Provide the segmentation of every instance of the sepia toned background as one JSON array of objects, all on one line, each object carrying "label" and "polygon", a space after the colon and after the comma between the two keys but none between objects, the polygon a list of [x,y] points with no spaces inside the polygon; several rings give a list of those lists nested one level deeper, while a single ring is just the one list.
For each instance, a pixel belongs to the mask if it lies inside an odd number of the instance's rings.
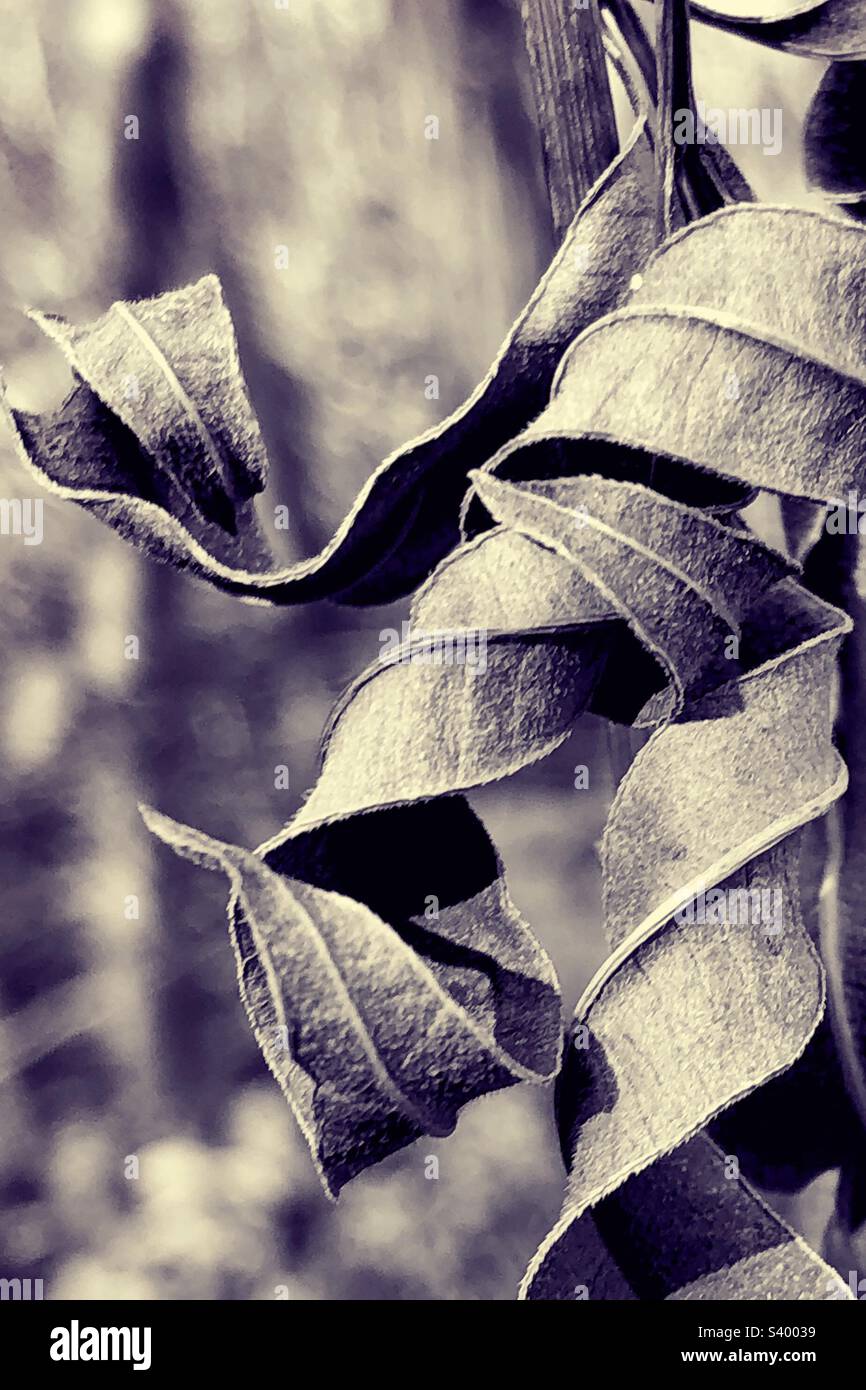
[{"label": "sepia toned background", "polygon": [[[0,1277],[44,1278],[46,1298],[511,1298],[530,1254],[556,1215],[563,1185],[549,1094],[518,1088],[471,1105],[449,1141],[422,1141],[354,1182],[335,1209],[322,1195],[302,1140],[254,1045],[237,996],[222,882],[180,861],[148,836],[135,808],[141,799],[224,840],[255,846],[290,817],[315,778],[317,742],[330,705],[404,611],[250,607],[145,561],[81,511],[46,498],[43,545],[0,536]],[[40,410],[63,398],[66,370],[20,309],[28,304],[83,322],[116,299],[155,294],[214,270],[221,276],[273,465],[265,506],[288,505],[287,560],[318,550],[380,458],[452,410],[478,380],[549,257],[551,237],[518,8],[508,0],[231,0],[0,0],[0,356],[15,405]],[[614,782],[606,730],[588,719],[555,758],[473,798],[505,860],[512,894],[553,955],[568,1011],[602,955],[595,852]],[[761,197],[803,202],[798,127],[822,67],[699,30],[694,47],[697,94],[713,104],[784,107],[784,152],[774,161],[751,149],[742,162]],[[791,1213],[816,1239],[826,1212],[827,1180]],[[0,496],[31,495],[4,437],[0,442]],[[590,766],[590,790],[574,790],[575,764]],[[274,767],[289,766],[290,790],[275,789]],[[439,140],[424,138],[429,115],[439,117]],[[424,1176],[429,1154],[439,1158],[438,1181]],[[138,660],[126,659],[127,636],[139,638]],[[429,376],[439,377],[439,399],[424,394]]]}]

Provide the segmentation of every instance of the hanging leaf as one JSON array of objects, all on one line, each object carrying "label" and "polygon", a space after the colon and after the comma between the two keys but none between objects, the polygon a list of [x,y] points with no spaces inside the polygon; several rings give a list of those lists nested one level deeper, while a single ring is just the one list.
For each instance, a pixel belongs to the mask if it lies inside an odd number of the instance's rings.
[{"label": "hanging leaf", "polygon": [[40,314],[36,319],[65,352],[80,381],[56,414],[40,417],[6,408],[23,460],[44,486],[86,507],[150,553],[235,595],[283,604],[334,596],[347,603],[381,603],[409,592],[459,540],[458,514],[468,471],[499,448],[543,407],[560,354],[580,329],[615,305],[652,246],[652,214],[648,204],[642,118],[624,149],[584,200],[553,262],[511,330],[492,367],[470,398],[446,421],[389,457],[368,481],[335,536],[318,556],[283,569],[275,565],[249,499],[264,486],[266,464],[258,427],[243,387],[233,329],[215,276],[154,299],[115,305],[102,318],[80,329]]},{"label": "hanging leaf", "polygon": [[688,705],[681,718],[656,734],[640,752],[618,790],[605,831],[601,854],[605,881],[605,920],[612,944],[617,947],[636,932],[652,934],[703,885],[712,886],[829,808],[845,788],[845,767],[831,741],[836,662],[840,639],[852,626],[847,616],[788,581],[761,598],[744,622],[740,658],[746,673]]},{"label": "hanging leaf", "polygon": [[[242,992],[260,1047],[291,1103],[328,1192],[335,1197],[343,1184],[365,1167],[423,1134],[444,1135],[453,1130],[458,1109],[473,1097],[521,1080],[544,1081],[557,1069],[560,1034],[555,976],[544,954],[522,926],[500,888],[476,893],[471,934],[449,943],[445,932],[426,953],[421,922],[413,940],[406,940],[373,911],[337,892],[276,873],[255,855],[218,842],[143,807],[147,826],[185,857],[228,874],[235,897],[235,941]],[[461,810],[474,849],[483,837],[467,808]],[[483,859],[493,859],[488,842]]]},{"label": "hanging leaf", "polygon": [[823,1013],[824,991],[821,964],[802,922],[797,882],[798,828],[826,810],[845,788],[844,768],[831,742],[834,659],[849,620],[788,581],[761,600],[744,625],[746,674],[688,705],[682,716],[656,733],[634,759],[612,807],[602,846],[606,929],[613,952],[577,1007],[572,1043],[559,1085],[563,1140],[570,1174],[563,1214],[529,1270],[528,1285],[540,1277],[547,1298],[558,1284],[563,1254],[569,1271],[581,1246],[587,1213],[625,1181],[692,1137],[718,1113],[790,1067],[805,1050]]},{"label": "hanging leaf", "polygon": [[[294,1106],[329,1190],[335,1191],[357,1171],[422,1133],[451,1128],[458,1107],[473,1096],[520,1079],[545,1079],[556,1069],[559,994],[542,952],[508,903],[484,832],[457,792],[502,777],[548,753],[567,737],[598,683],[609,629],[638,605],[640,639],[666,654],[666,630],[681,630],[692,604],[710,634],[705,644],[692,632],[695,654],[676,648],[690,672],[711,665],[734,617],[789,570],[785,561],[752,538],[634,484],[588,477],[544,486],[551,497],[489,479],[478,480],[483,497],[509,521],[453,552],[416,596],[405,635],[384,633],[388,647],[338,702],[324,736],[322,775],[295,820],[255,857],[163,820],[148,822],[183,854],[228,872],[234,890],[232,918],[243,997],[259,1044]],[[327,941],[338,930],[355,940],[404,941],[454,998],[469,1001],[492,1039],[513,1038],[505,1053],[467,1049],[439,1063],[450,1102],[443,1112],[416,1103],[412,1126],[388,1089],[377,1095],[374,1124],[354,1088],[329,1069],[331,1022],[306,1036],[301,1054],[290,1042],[281,1067],[268,1032],[284,1020],[291,1039],[298,1015],[312,1017],[324,981],[299,964],[298,923],[312,918]],[[407,978],[393,992],[405,1031],[428,1032],[427,1007]],[[347,995],[366,991],[365,979],[354,980],[348,949],[342,975]],[[664,590],[680,565],[691,578],[670,604]],[[384,1003],[379,995],[365,1006],[371,1017]],[[715,548],[715,563],[708,569],[708,533]],[[338,1115],[332,1115],[333,1088],[339,1092]],[[659,551],[666,535],[673,560]],[[719,608],[731,615],[720,627]]]},{"label": "hanging leaf", "polygon": [[605,457],[624,449],[638,460],[665,458],[721,473],[745,483],[814,500],[843,500],[863,482],[866,453],[866,334],[866,230],[852,222],[794,209],[746,205],[722,210],[677,234],[650,262],[628,306],[596,322],[576,340],[561,362],[548,406],[524,434],[502,450],[486,467],[504,476],[532,475],[534,449],[543,455],[553,441],[570,441],[572,465],[605,472]]},{"label": "hanging leaf", "polygon": [[186,538],[192,554],[210,550],[230,566],[263,566],[271,562],[263,537],[255,525],[252,497],[264,487],[267,465],[264,446],[243,385],[232,326],[216,277],[208,276],[191,286],[156,299],[114,305],[102,318],[78,331],[54,316],[32,315],[44,330],[63,349],[73,369],[76,384],[57,411],[39,416],[11,409],[3,392],[4,408],[24,463],[50,491],[77,501],[124,535],[160,558],[173,558],[180,535]]},{"label": "hanging leaf", "polygon": [[[557,1070],[561,1035],[558,988],[550,963],[508,900],[499,863],[481,825],[462,798],[444,793],[505,774],[550,750],[570,732],[597,679],[608,611],[588,593],[584,631],[541,632],[559,598],[547,551],[527,540],[491,533],[443,562],[441,594],[435,578],[416,598],[410,628],[454,614],[473,627],[456,647],[453,615],[444,630],[422,633],[384,655],[338,704],[325,739],[322,777],[294,822],[254,856],[146,811],[149,826],[182,854],[227,873],[232,883],[231,926],[242,995],[257,1041],[296,1113],[327,1191],[333,1195],[356,1173],[424,1133],[448,1133],[460,1106],[475,1096],[519,1080],[549,1080]],[[524,616],[531,631],[518,637],[473,626],[512,610],[511,595],[523,590],[537,602]],[[349,1059],[343,1046],[335,1057],[333,1001],[338,995],[344,1030],[360,1010],[364,1021]],[[379,952],[394,954],[396,978],[375,966]],[[400,1053],[419,1071],[416,1080],[402,1075]],[[538,582],[525,589],[527,565],[535,567]]]},{"label": "hanging leaf", "polygon": [[859,62],[832,62],[823,77],[808,111],[803,135],[806,172],[810,183],[838,203],[855,203],[866,198],[866,157],[862,135],[863,117],[866,110],[866,64]]}]

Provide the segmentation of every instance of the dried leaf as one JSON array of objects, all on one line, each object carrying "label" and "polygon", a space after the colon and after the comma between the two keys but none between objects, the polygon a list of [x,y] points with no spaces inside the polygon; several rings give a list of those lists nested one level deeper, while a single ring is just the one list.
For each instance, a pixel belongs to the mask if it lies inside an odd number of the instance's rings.
[{"label": "dried leaf", "polygon": [[852,626],[847,616],[787,581],[759,601],[744,624],[741,657],[746,673],[688,705],[681,718],[656,734],[640,751],[617,792],[602,842],[606,926],[613,946],[660,927],[704,885],[712,886],[829,808],[845,789],[846,770],[831,740],[836,661],[841,638]]},{"label": "dried leaf", "polygon": [[[465,804],[453,802],[414,817],[414,830],[428,834],[448,828],[474,856],[463,870],[450,870],[426,850],[431,869],[421,887],[441,896],[435,926],[424,919],[424,895],[409,895],[399,878],[414,866],[395,857],[386,876],[380,841],[376,866],[386,880],[370,898],[386,903],[391,920],[329,885],[341,857],[334,852],[318,882],[313,862],[325,843],[321,838],[305,864],[303,850],[287,868],[285,855],[279,872],[256,855],[212,839],[142,807],[147,826],[182,856],[227,874],[233,889],[233,932],[241,991],[256,1038],[306,1137],[326,1191],[333,1196],[359,1171],[424,1134],[448,1134],[454,1127],[458,1109],[476,1096],[521,1080],[548,1081],[558,1066],[560,1035],[558,991],[551,965],[507,899],[489,841]],[[360,864],[347,866],[347,880],[364,875]],[[408,826],[387,847],[396,852]],[[363,851],[363,833],[354,842]],[[400,922],[393,921],[400,900]]]},{"label": "dried leaf", "polygon": [[478,496],[496,520],[532,538],[569,560],[628,623],[639,640],[658,659],[671,688],[636,717],[639,725],[667,719],[681,708],[686,692],[702,679],[711,685],[730,675],[726,642],[739,634],[739,620],[761,591],[780,579],[789,570],[786,561],[750,536],[642,486],[595,476],[515,485],[481,473],[472,474]]},{"label": "dried leaf", "polygon": [[[324,741],[322,775],[296,820],[254,856],[148,813],[148,824],[180,852],[229,874],[233,887],[231,918],[241,991],[258,1043],[293,1106],[328,1191],[334,1193],[358,1171],[425,1132],[448,1132],[461,1105],[476,1095],[522,1079],[549,1080],[557,1068],[561,1033],[558,990],[551,966],[507,898],[498,863],[482,826],[455,789],[499,777],[546,753],[569,734],[597,679],[608,613],[587,589],[584,630],[547,631],[552,605],[561,602],[547,551],[522,537],[492,532],[449,557],[416,598],[410,628],[435,621],[438,630],[410,636],[360,678],[337,706]],[[354,1000],[374,1033],[399,1023],[403,1048],[430,1035],[430,978],[455,1004],[467,1041],[423,1052],[418,1075],[428,1068],[446,1098],[436,1105],[409,1085],[409,1106],[383,1084],[344,1075],[333,1056],[330,989],[316,963],[319,938],[339,945],[343,992]],[[368,952],[387,948],[396,952],[405,973],[382,993],[371,994]],[[439,641],[456,627],[451,613],[483,639],[483,669],[468,659],[465,627],[459,661]],[[512,592],[533,596],[522,635],[476,627],[513,610]],[[288,1029],[282,1053],[274,1041],[278,1026]],[[537,582],[526,586],[527,566],[536,568]]]},{"label": "dried leaf", "polygon": [[239,596],[282,604],[333,596],[346,603],[382,603],[411,591],[459,540],[458,514],[468,471],[498,449],[543,407],[560,354],[580,329],[616,304],[653,245],[652,213],[648,204],[642,118],[624,149],[584,200],[553,262],[511,330],[491,369],[470,398],[449,419],[389,457],[372,475],[334,537],[319,555],[286,568],[276,568],[248,499],[263,486],[265,465],[258,428],[242,386],[233,329],[215,276],[155,299],[114,305],[103,318],[79,330],[39,314],[37,320],[63,348],[81,381],[55,416],[38,417],[6,408],[22,458],[44,485],[91,510],[149,553]]},{"label": "dried leaf", "polygon": [[586,468],[606,472],[605,457],[627,450],[638,466],[659,457],[717,472],[752,485],[816,500],[843,499],[862,482],[866,455],[866,334],[866,229],[853,223],[802,210],[748,205],[723,210],[677,234],[650,262],[628,306],[596,322],[577,339],[561,361],[548,406],[531,426],[488,464],[489,471],[531,474],[535,452],[544,456],[552,441],[567,440]]},{"label": "dried leaf", "polygon": [[117,304],[93,324],[77,331],[59,319],[34,315],[45,331],[62,346],[75,372],[76,384],[57,411],[39,416],[11,409],[3,389],[3,405],[24,465],[50,490],[79,503],[154,556],[186,565],[193,555],[228,574],[273,563],[256,523],[251,497],[265,485],[266,459],[258,427],[246,397],[232,327],[216,277],[209,276],[182,290],[129,305]]},{"label": "dried leaf", "polygon": [[[558,1270],[562,1244],[574,1260],[586,1214],[625,1181],[692,1137],[714,1116],[793,1064],[805,1049],[824,1012],[821,964],[802,922],[797,882],[798,828],[825,811],[845,788],[845,771],[831,741],[834,662],[841,637],[851,626],[846,616],[786,581],[761,600],[744,623],[745,675],[687,705],[681,717],[657,732],[637,755],[615,798],[602,844],[606,929],[614,951],[577,1006],[572,1045],[559,1087],[570,1176],[562,1217],[530,1267],[530,1281],[550,1262]],[[542,1274],[545,1289],[556,1275]]]},{"label": "dried leaf", "polygon": [[[482,828],[456,792],[504,776],[551,751],[570,733],[598,683],[608,636],[624,609],[620,593],[645,588],[658,603],[662,591],[651,577],[658,569],[668,581],[673,567],[657,553],[665,534],[674,534],[676,556],[703,589],[698,610],[716,632],[716,602],[737,611],[788,570],[785,561],[752,539],[633,484],[588,477],[545,486],[555,499],[491,479],[480,481],[486,501],[494,496],[512,525],[485,533],[450,555],[416,596],[404,640],[386,633],[390,646],[339,700],[324,736],[321,777],[293,823],[259,852],[272,876],[262,880],[261,860],[161,820],[153,826],[185,854],[230,873],[237,901],[233,914],[244,998],[260,1047],[287,1090],[330,1189],[425,1130],[387,1112],[370,1133],[358,1090],[340,1083],[339,1115],[332,1116],[332,1077],[325,1029],[307,1037],[300,1060],[292,1048],[280,1069],[268,1033],[276,1017],[294,1028],[297,1015],[314,1016],[322,979],[296,980],[298,920],[315,917],[320,935],[334,931],[328,913],[339,909],[339,929],[362,941],[374,930],[380,940],[402,940],[442,975],[443,989],[476,1000],[490,1034],[523,1029],[510,1049],[511,1071],[490,1069],[478,1051],[456,1059],[450,1125],[462,1099],[531,1074],[548,1077],[556,1067],[551,1039],[558,1036],[558,993],[545,957],[511,907]],[[591,567],[578,546],[550,545],[551,523],[566,537],[581,517],[556,498],[580,504],[592,522],[585,530]],[[403,1025],[427,1031],[425,1012],[407,984],[399,993]],[[664,607],[668,627],[679,623],[690,597]],[[526,517],[542,507],[538,536],[525,535]],[[717,568],[707,570],[706,530],[717,550]],[[347,964],[346,987],[353,996],[357,985]],[[447,1057],[440,1064],[446,1080],[453,1066]],[[358,1148],[353,1123],[365,1137]]]}]

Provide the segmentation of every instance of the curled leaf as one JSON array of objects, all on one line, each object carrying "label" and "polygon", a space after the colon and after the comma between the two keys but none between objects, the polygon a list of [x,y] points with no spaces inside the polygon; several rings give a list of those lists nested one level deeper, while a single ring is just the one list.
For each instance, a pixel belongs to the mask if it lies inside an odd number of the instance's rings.
[{"label": "curled leaf", "polygon": [[238,596],[281,604],[330,597],[357,604],[385,602],[411,591],[459,540],[459,510],[469,470],[494,453],[542,408],[561,352],[581,328],[615,305],[652,247],[652,215],[646,192],[642,118],[625,147],[584,200],[555,258],[508,335],[492,367],[472,395],[450,418],[390,456],[371,476],[335,535],[319,555],[285,568],[275,565],[249,499],[264,484],[265,462],[258,429],[241,381],[235,337],[216,276],[150,300],[114,305],[101,319],[80,329],[39,314],[36,320],[65,351],[79,382],[55,416],[39,417],[5,407],[24,462],[46,487],[86,507],[149,553]]},{"label": "curled leaf", "polygon": [[760,600],[744,624],[745,674],[688,705],[680,717],[657,732],[635,758],[612,807],[603,843],[606,929],[614,951],[576,1008],[572,1045],[559,1083],[562,1135],[570,1176],[561,1219],[538,1252],[529,1275],[546,1287],[580,1247],[588,1213],[626,1181],[693,1136],[716,1115],[792,1065],[803,1052],[823,1016],[824,986],[820,962],[802,920],[797,882],[798,828],[823,813],[844,790],[846,773],[831,740],[834,663],[841,636],[851,626],[845,616],[786,581]]},{"label": "curled leaf", "polygon": [[852,1300],[853,1294],[835,1271],[790,1229],[741,1178],[732,1178],[723,1155],[705,1136],[698,1136],[623,1185],[615,1195],[602,1202],[582,1227],[569,1227],[543,1261],[532,1263],[520,1295],[531,1300],[648,1300],[652,1301],[785,1300]]},{"label": "curled leaf", "polygon": [[473,475],[478,496],[497,521],[519,531],[566,558],[630,626],[639,642],[657,658],[671,686],[663,698],[652,701],[635,719],[639,725],[667,719],[682,707],[685,693],[701,679],[712,685],[730,674],[725,644],[739,632],[739,619],[759,594],[789,571],[786,562],[746,533],[727,526],[693,508],[686,507],[640,485],[595,476],[514,485],[481,473]]},{"label": "curled leaf", "polygon": [[596,322],[577,339],[561,361],[548,406],[531,426],[486,466],[494,473],[527,476],[554,443],[585,459],[584,468],[606,472],[605,457],[625,454],[642,467],[647,459],[665,459],[757,486],[819,501],[843,499],[862,483],[866,456],[866,371],[863,328],[866,306],[866,229],[851,222],[800,210],[747,205],[721,210],[670,239],[647,267],[629,305]]},{"label": "curled leaf", "polygon": [[[312,862],[324,847],[322,840],[276,870],[277,854],[261,857],[217,841],[143,807],[147,826],[181,855],[228,875],[233,889],[232,935],[242,997],[262,1052],[285,1093],[308,1142],[326,1191],[333,1197],[356,1173],[425,1133],[443,1135],[453,1130],[459,1108],[476,1096],[521,1080],[548,1081],[558,1065],[560,1031],[557,984],[551,967],[507,899],[489,840],[465,803],[451,802],[420,810],[409,825],[398,828],[385,844],[397,855],[411,834],[456,834],[472,855],[464,868],[450,868],[428,847],[392,861],[388,875],[381,845],[366,861],[372,907],[357,898],[363,865],[344,863],[345,883],[357,896],[350,897],[329,884],[340,879],[338,849],[316,873]],[[436,897],[437,922],[427,925],[424,888]],[[403,878],[426,861],[427,872],[414,890]],[[387,879],[375,886],[373,871]],[[364,853],[363,834],[354,847]]]},{"label": "curled leaf", "polygon": [[[665,651],[664,630],[680,625],[693,591],[668,604],[656,571],[669,583],[679,564],[688,569],[712,649],[719,606],[738,614],[788,570],[784,560],[751,538],[633,484],[589,477],[542,485],[542,494],[491,479],[479,481],[485,497],[508,521],[454,551],[416,596],[405,634],[383,633],[387,647],[337,704],[324,737],[322,775],[295,820],[253,857],[162,820],[152,823],[179,851],[230,874],[233,886],[232,918],[242,993],[258,1041],[296,1110],[330,1191],[363,1167],[423,1132],[427,1117],[449,1127],[459,1105],[476,1094],[521,1079],[544,1079],[555,1072],[559,1020],[556,981],[537,943],[511,908],[482,828],[457,792],[504,776],[549,752],[568,736],[598,684],[610,629],[619,626],[627,594]],[[291,1040],[299,1013],[313,1018],[324,979],[296,975],[305,950],[298,924],[313,919],[326,940],[337,930],[357,941],[401,942],[422,957],[416,971],[432,970],[443,989],[470,1009],[470,1021],[486,1028],[487,1048],[446,1055],[441,1065],[452,1102],[444,1113],[418,1104],[411,1125],[390,1091],[376,1091],[375,1125],[360,1090],[329,1068],[332,1025],[305,1035],[302,1055],[289,1043],[281,1066],[268,1031],[284,1018]],[[392,994],[406,1033],[429,1031],[426,1004],[407,976]],[[355,972],[347,951],[341,969],[347,996],[362,994],[371,1017],[383,999],[366,999],[366,975]],[[717,549],[718,565],[707,569],[706,526]],[[674,561],[663,558],[660,549],[665,534],[674,536]],[[586,538],[586,549],[569,539],[573,529]]]}]

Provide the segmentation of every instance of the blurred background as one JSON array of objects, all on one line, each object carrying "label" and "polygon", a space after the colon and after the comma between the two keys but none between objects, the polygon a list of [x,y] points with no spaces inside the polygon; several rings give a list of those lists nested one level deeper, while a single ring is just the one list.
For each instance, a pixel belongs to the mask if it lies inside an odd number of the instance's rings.
[{"label": "blurred background", "polygon": [[[180,861],[146,834],[135,807],[141,799],[224,840],[255,846],[291,817],[316,775],[318,738],[331,704],[404,611],[250,607],[142,559],[79,509],[46,497],[44,543],[0,536],[0,1277],[43,1278],[45,1298],[214,1299],[508,1299],[558,1209],[563,1185],[549,1093],[517,1088],[471,1105],[448,1141],[423,1140],[354,1182],[334,1208],[322,1195],[303,1141],[253,1042],[237,995],[222,881]],[[288,506],[287,560],[319,550],[380,458],[451,411],[478,381],[549,258],[552,244],[519,12],[511,0],[9,0],[0,0],[0,355],[16,407],[43,410],[63,398],[66,370],[20,309],[29,305],[85,322],[116,299],[156,294],[214,269],[221,277],[273,465],[266,504]],[[587,719],[555,758],[473,798],[505,861],[512,896],[554,956],[568,1012],[602,956],[596,847],[615,780],[606,729]],[[784,107],[784,151],[774,160],[750,149],[741,163],[763,198],[804,201],[798,129],[822,67],[698,29],[695,40],[696,91],[711,104]],[[0,496],[31,496],[5,436],[0,441]],[[814,1197],[791,1216],[819,1233],[826,1203]],[[590,766],[589,790],[574,790],[575,764]],[[276,766],[289,767],[290,789],[275,789]]]}]

